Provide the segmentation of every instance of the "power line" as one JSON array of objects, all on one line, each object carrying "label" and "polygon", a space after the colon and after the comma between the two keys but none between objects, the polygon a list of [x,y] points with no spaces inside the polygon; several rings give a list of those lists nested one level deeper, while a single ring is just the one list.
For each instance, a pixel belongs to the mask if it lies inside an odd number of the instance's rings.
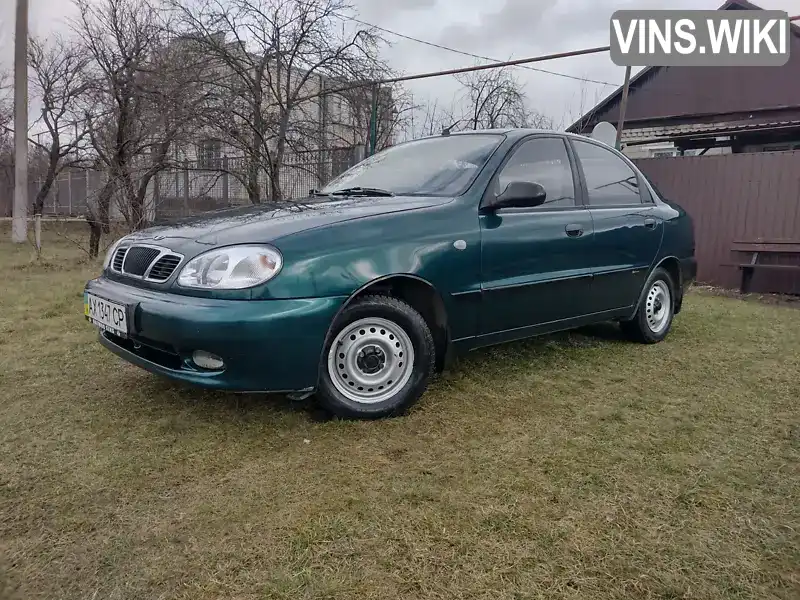
[{"label": "power line", "polygon": [[[341,15],[335,15],[343,20],[349,20],[401,38],[439,49],[481,60],[492,62],[501,62],[497,59],[480,55],[457,49],[407,35],[352,17]],[[614,84],[609,82],[591,79],[524,65],[517,65],[528,70],[562,77],[578,81],[594,83],[602,85],[618,87],[619,84]]]}]

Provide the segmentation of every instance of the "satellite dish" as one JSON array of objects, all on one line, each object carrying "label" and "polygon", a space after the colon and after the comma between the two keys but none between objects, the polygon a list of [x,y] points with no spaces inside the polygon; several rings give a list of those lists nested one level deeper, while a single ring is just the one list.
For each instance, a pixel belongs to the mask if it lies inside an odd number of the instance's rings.
[{"label": "satellite dish", "polygon": [[593,129],[591,135],[592,138],[602,142],[614,148],[616,144],[617,131],[614,125],[606,121],[598,123]]}]

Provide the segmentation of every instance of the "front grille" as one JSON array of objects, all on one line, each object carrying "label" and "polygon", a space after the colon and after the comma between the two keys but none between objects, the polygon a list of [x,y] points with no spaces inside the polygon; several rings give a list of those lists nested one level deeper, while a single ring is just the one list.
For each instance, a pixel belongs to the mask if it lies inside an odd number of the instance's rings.
[{"label": "front grille", "polygon": [[155,258],[159,256],[160,250],[155,248],[139,246],[133,246],[128,249],[123,262],[123,273],[136,276],[143,276]]},{"label": "front grille", "polygon": [[110,264],[111,270],[122,275],[141,278],[158,283],[166,282],[174,273],[183,260],[183,255],[171,251],[167,248],[156,246],[135,245],[121,247],[116,250]]},{"label": "front grille", "polygon": [[181,261],[181,257],[173,254],[167,254],[158,259],[151,269],[147,278],[156,281],[166,281],[173,273]]},{"label": "front grille", "polygon": [[120,248],[116,250],[116,251],[112,261],[112,268],[114,271],[121,272],[124,258],[128,248]]}]

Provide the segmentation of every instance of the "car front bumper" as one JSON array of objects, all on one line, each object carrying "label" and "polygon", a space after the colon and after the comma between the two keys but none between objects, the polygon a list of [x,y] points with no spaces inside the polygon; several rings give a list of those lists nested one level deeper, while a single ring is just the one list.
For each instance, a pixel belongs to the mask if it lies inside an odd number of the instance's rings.
[{"label": "car front bumper", "polygon": [[[222,300],[192,297],[153,291],[122,284],[102,277],[88,282],[85,291],[110,301],[123,304],[128,308],[128,339],[105,332],[100,333],[101,344],[124,359],[151,372],[204,387],[235,391],[285,392],[311,389],[316,386],[321,353],[329,326],[346,297],[270,300]],[[219,370],[204,370],[193,364],[191,357],[195,350],[207,351],[223,359],[225,366]]]}]

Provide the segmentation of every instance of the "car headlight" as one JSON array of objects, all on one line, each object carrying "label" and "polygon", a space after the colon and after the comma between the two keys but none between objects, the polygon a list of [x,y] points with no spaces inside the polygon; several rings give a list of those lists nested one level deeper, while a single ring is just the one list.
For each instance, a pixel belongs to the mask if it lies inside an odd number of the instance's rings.
[{"label": "car headlight", "polygon": [[282,257],[275,247],[262,245],[240,245],[211,250],[192,259],[182,268],[177,281],[178,285],[183,287],[205,289],[245,289],[265,282],[277,275],[282,266]]},{"label": "car headlight", "polygon": [[104,259],[103,266],[104,270],[108,268],[111,261],[117,249],[124,238],[121,238],[112,244],[107,251]]}]

